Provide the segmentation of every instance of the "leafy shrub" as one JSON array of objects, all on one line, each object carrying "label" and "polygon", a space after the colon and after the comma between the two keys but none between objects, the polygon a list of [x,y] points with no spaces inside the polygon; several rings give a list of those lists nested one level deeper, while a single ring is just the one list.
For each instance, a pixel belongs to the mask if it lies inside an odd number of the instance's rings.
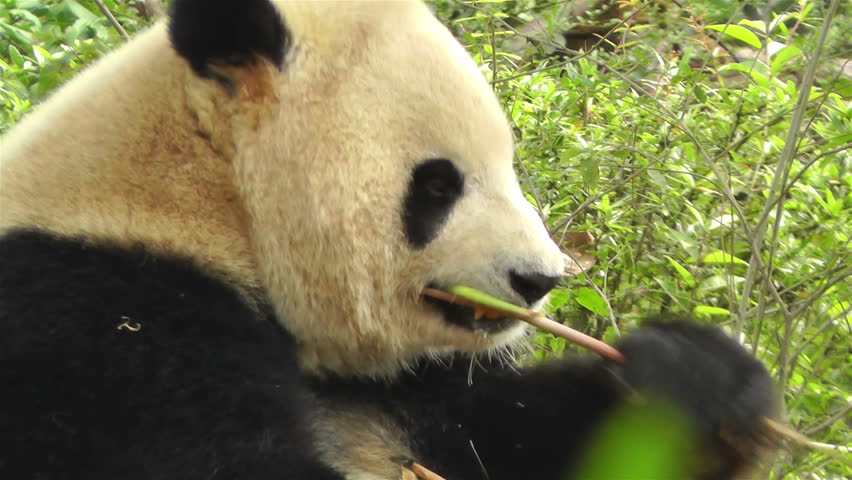
[{"label": "leafy shrub", "polygon": [[[441,2],[498,92],[516,128],[520,176],[558,241],[572,230],[595,234],[597,266],[585,274],[565,281],[549,308],[557,318],[611,341],[645,314],[667,311],[690,313],[704,321],[717,323],[742,340],[768,364],[784,389],[791,425],[830,443],[848,445],[852,376],[850,349],[852,199],[850,166],[852,138],[852,70],[848,66],[850,22],[842,13],[829,22],[827,5],[806,0],[741,8],[736,3],[712,2],[686,10],[671,2],[622,2],[622,9],[594,39],[598,47],[576,52],[565,48],[566,32],[583,25],[583,18],[565,16],[565,4],[515,1]],[[780,459],[766,474],[776,479],[788,474],[824,478],[850,475],[849,466],[825,456],[799,451]],[[573,348],[546,333],[538,335],[539,359]],[[518,42],[530,22],[539,22],[540,29]]]}]

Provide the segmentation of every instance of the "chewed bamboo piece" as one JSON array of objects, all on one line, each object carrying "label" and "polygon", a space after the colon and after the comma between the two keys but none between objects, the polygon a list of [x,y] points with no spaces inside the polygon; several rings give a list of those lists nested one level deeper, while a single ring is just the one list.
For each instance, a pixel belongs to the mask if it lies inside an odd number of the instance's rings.
[{"label": "chewed bamboo piece", "polygon": [[[494,297],[470,287],[458,285],[450,287],[445,291],[426,287],[422,293],[427,296],[451,303],[474,308],[475,317],[497,318],[506,316],[518,319],[594,352],[603,357],[619,363],[625,363],[624,355],[612,346],[548,318],[541,313],[517,306]],[[838,445],[830,445],[814,441],[783,424],[765,416],[763,423],[769,430],[797,444],[823,453],[848,454],[852,453],[852,448]]]},{"label": "chewed bamboo piece", "polygon": [[445,480],[444,478],[431,471],[417,463],[411,463],[410,465],[402,467],[402,480]]},{"label": "chewed bamboo piece", "polygon": [[[614,361],[620,363],[624,363],[624,357],[617,349],[603,342],[548,318],[539,312],[526,309],[498,299],[472,288],[463,286],[454,286],[449,288],[448,292],[430,288],[423,289],[423,294],[441,300],[473,308],[477,311],[476,315],[483,315],[487,317],[500,316],[507,316],[524,321],[536,327],[560,337]],[[481,312],[484,308],[485,312]]]}]

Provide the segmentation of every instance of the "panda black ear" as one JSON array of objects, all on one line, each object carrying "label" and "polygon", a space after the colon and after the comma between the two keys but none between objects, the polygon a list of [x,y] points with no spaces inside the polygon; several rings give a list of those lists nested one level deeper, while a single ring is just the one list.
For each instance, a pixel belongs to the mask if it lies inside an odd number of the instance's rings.
[{"label": "panda black ear", "polygon": [[213,65],[241,65],[249,63],[258,57],[265,57],[280,69],[290,42],[290,35],[279,13],[269,0],[175,0],[171,9],[169,35],[175,50],[188,61],[194,71],[204,77],[217,77]]}]

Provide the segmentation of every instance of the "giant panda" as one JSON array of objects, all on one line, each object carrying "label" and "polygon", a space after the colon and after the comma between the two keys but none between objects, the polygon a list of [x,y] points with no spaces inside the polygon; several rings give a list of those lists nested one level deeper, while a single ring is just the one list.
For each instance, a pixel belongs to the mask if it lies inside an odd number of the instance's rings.
[{"label": "giant panda", "polygon": [[718,330],[688,322],[652,322],[622,340],[623,365],[587,356],[521,368],[511,358],[529,335],[525,326],[511,319],[478,319],[471,310],[422,298],[422,288],[466,284],[517,304],[538,307],[563,272],[563,256],[522,194],[512,168],[512,133],[497,101],[473,61],[423,4],[413,1],[174,0],[170,19],[149,29],[74,79],[2,138],[0,155],[0,479],[167,479],[388,480],[401,478],[403,466],[418,462],[449,480],[570,479],[602,424],[633,399],[661,397],[689,419],[696,436],[694,478],[727,478],[758,459],[762,418],[776,411],[772,382],[762,365]]}]

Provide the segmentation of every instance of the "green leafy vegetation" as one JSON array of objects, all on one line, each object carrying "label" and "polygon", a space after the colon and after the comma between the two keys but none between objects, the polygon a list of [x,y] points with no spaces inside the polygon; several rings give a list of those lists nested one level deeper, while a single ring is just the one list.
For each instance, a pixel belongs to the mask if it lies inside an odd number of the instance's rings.
[{"label": "green leafy vegetation", "polygon": [[[497,92],[516,131],[519,178],[555,237],[571,253],[571,232],[591,232],[594,267],[564,281],[548,303],[549,314],[575,328],[611,342],[646,315],[658,312],[690,313],[701,321],[721,325],[767,363],[785,396],[787,419],[795,429],[822,443],[849,447],[852,442],[852,294],[852,152],[852,11],[848,2],[805,0],[673,2],[669,1],[432,0],[437,13],[466,45]],[[122,43],[123,38],[92,0],[0,0],[0,133],[81,68]],[[755,478],[814,479],[852,478],[852,467],[837,455],[793,447],[783,450]],[[105,5],[130,35],[151,22],[142,2],[104,0]],[[559,356],[577,348],[554,336],[539,334],[536,359]],[[572,432],[554,432],[554,441]]]},{"label": "green leafy vegetation", "polygon": [[[536,204],[555,238],[569,251],[568,232],[585,231],[595,235],[595,267],[564,282],[548,313],[573,327],[611,342],[646,315],[659,312],[690,313],[702,322],[717,323],[748,346],[770,367],[784,393],[790,425],[824,443],[849,447],[852,392],[852,340],[850,278],[852,271],[852,175],[850,171],[852,136],[851,12],[834,2],[694,2],[687,7],[675,2],[619,2],[613,10],[603,2],[588,10],[571,10],[581,2],[437,1],[438,11],[464,40],[500,96],[516,129],[519,175],[531,201]],[[852,474],[847,461],[793,447],[756,475],[760,478],[848,478]],[[577,349],[548,334],[538,334],[538,359]]]},{"label": "green leafy vegetation", "polygon": [[[100,12],[94,1],[76,0],[0,0],[0,101],[3,107],[0,111],[0,133],[4,132],[35,104],[42,100],[52,91],[86,65],[121,44],[123,39]],[[104,0],[105,4],[127,32],[131,33],[148,24],[143,2],[125,2],[113,0]]]}]

